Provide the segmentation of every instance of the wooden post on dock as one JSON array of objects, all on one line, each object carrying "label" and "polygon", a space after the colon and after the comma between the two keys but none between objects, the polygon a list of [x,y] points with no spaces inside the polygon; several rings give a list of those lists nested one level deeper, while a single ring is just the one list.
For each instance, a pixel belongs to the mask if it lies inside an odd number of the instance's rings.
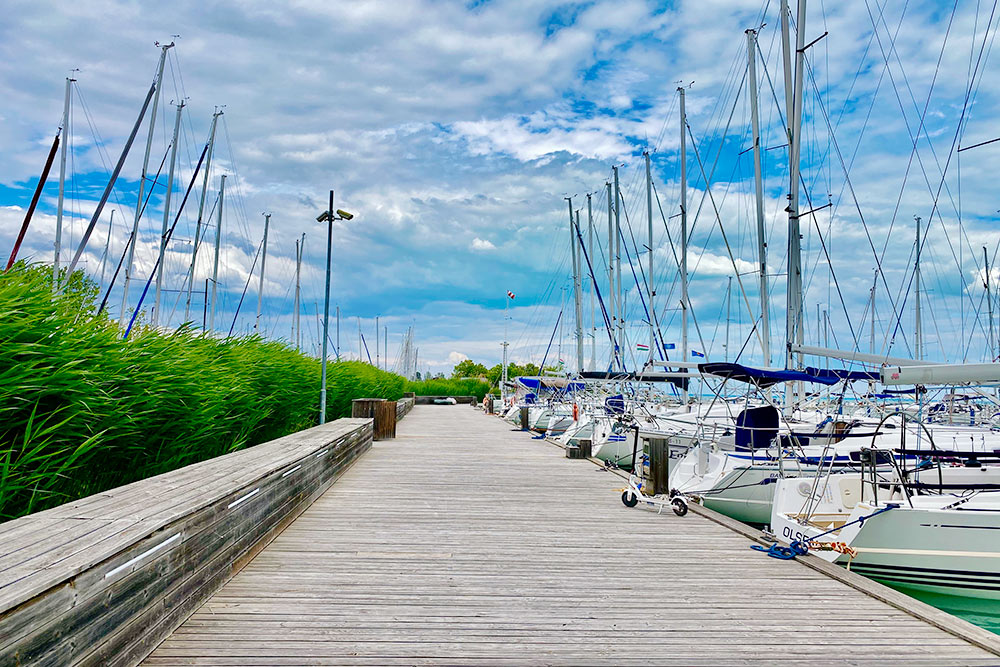
[{"label": "wooden post on dock", "polygon": [[521,430],[525,431],[529,431],[529,408],[525,406],[520,408],[520,420]]},{"label": "wooden post on dock", "polygon": [[653,494],[665,494],[669,492],[669,454],[670,450],[669,439],[659,438],[648,439],[649,447],[649,454],[650,488]]},{"label": "wooden post on dock", "polygon": [[580,449],[582,458],[587,459],[591,458],[592,454],[592,439],[579,439],[578,442],[578,446]]},{"label": "wooden post on dock", "polygon": [[370,418],[374,419],[373,434],[374,440],[382,440],[395,438],[396,424],[396,402],[383,399],[363,398],[365,399],[353,399],[352,404],[352,418]]}]

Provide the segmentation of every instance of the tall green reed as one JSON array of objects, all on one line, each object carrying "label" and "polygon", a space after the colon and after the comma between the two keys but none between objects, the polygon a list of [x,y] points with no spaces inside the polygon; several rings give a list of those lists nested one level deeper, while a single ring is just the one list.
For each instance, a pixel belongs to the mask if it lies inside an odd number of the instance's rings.
[{"label": "tall green reed", "polygon": [[[253,337],[221,339],[187,328],[166,332],[139,326],[125,342],[116,323],[95,311],[96,286],[78,271],[59,295],[53,294],[50,267],[19,264],[0,275],[0,522],[272,439],[316,424],[321,365],[286,345]],[[400,398],[405,379],[358,362],[341,362],[328,365],[328,415],[331,419],[349,415],[351,399],[361,397]]]}]

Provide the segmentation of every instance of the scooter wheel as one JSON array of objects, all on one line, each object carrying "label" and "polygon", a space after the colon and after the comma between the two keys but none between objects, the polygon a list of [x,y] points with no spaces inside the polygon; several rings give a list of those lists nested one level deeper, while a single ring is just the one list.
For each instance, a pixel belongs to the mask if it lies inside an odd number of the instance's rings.
[{"label": "scooter wheel", "polygon": [[688,506],[684,499],[679,497],[675,497],[671,502],[673,511],[677,516],[681,517],[685,516],[688,512]]},{"label": "scooter wheel", "polygon": [[629,490],[625,490],[622,494],[622,500],[623,504],[627,507],[635,507],[638,503],[638,497],[633,493]]}]

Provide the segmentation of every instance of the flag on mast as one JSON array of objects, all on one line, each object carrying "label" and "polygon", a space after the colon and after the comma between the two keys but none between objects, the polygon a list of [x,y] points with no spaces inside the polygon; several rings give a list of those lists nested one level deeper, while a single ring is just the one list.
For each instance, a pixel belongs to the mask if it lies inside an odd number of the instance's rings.
[{"label": "flag on mast", "polygon": [[637,343],[635,348],[639,351],[649,351],[649,346],[645,344],[641,343]]},{"label": "flag on mast", "polygon": [[508,290],[507,292],[507,296],[511,299],[513,300],[515,298],[515,294],[511,291]]}]

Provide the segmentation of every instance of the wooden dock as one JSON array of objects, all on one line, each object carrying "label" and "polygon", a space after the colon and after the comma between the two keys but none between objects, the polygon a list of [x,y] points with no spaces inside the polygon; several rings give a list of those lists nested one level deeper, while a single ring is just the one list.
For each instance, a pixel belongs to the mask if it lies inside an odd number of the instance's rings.
[{"label": "wooden dock", "polygon": [[618,498],[622,480],[587,461],[565,459],[562,450],[465,406],[417,406],[399,426],[397,439],[379,442],[146,659],[147,665],[377,665],[451,664],[474,665],[545,664],[631,665],[652,664],[833,664],[984,665],[1000,663],[997,655],[797,562],[776,560],[750,550],[748,538],[693,512],[683,517],[624,507]]}]

